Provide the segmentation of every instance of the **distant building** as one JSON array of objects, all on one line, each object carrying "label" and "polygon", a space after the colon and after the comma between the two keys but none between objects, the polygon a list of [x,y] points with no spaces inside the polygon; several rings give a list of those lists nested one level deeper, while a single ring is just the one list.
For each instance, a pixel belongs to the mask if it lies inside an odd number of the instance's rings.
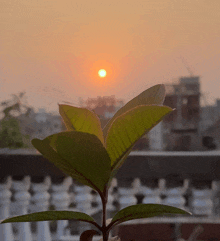
[{"label": "distant building", "polygon": [[215,105],[210,105],[202,107],[201,108],[201,112],[200,129],[202,133],[204,131],[216,123],[220,118],[220,99],[217,99]]},{"label": "distant building", "polygon": [[200,129],[202,134],[202,138],[203,146],[207,149],[209,150],[214,149],[220,149],[220,101],[218,98],[216,101],[216,104],[211,106],[206,106],[201,108],[201,112],[202,116],[200,124]]},{"label": "distant building", "polygon": [[171,84],[166,86],[167,95],[163,104],[171,107],[176,109],[164,119],[163,123],[165,129],[170,131],[163,137],[166,141],[166,150],[177,151],[189,151],[202,150],[199,126],[201,110],[200,112],[200,83],[199,76],[192,76],[188,77],[181,77],[178,83]]}]

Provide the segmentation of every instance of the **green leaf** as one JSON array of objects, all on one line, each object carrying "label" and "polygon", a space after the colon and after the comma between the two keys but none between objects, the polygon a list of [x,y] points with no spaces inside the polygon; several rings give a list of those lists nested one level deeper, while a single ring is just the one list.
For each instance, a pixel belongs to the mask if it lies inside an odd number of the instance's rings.
[{"label": "green leaf", "polygon": [[119,211],[113,218],[110,224],[110,226],[117,224],[134,219],[147,218],[166,215],[167,216],[180,214],[183,215],[190,215],[192,214],[188,212],[178,208],[170,206],[158,204],[136,204],[138,205],[133,205],[125,208]]},{"label": "green leaf", "polygon": [[[56,166],[66,174],[73,177],[77,179],[78,175],[80,177],[75,171],[69,163],[64,159],[51,147],[49,138],[48,137],[42,140],[35,138],[36,139],[32,139],[32,144],[42,155]],[[85,184],[88,185],[89,185],[89,183]]]},{"label": "green leaf", "polygon": [[93,187],[90,182],[88,182],[82,175],[78,175],[80,174],[64,159],[51,147],[49,138],[48,137],[43,140],[35,139],[32,140],[32,142],[33,146],[47,159],[51,162],[66,174],[70,176],[81,183],[91,187],[92,189]]},{"label": "green leaf", "polygon": [[118,117],[124,113],[140,105],[162,105],[164,101],[165,97],[165,86],[162,84],[158,84],[160,85],[156,85],[144,91],[140,94],[131,100],[127,103],[123,107],[119,109],[113,117],[107,124],[104,128],[103,131],[105,141],[108,133],[108,131],[111,125],[117,117]]},{"label": "green leaf", "polygon": [[68,105],[61,105],[60,103],[59,108],[59,112],[63,119],[66,126],[69,131],[73,131],[74,130],[92,134],[96,135],[101,141],[103,144],[104,142],[103,134],[100,121],[97,115],[93,112],[85,108],[80,108]]},{"label": "green leaf", "polygon": [[74,131],[70,131],[68,132],[63,132],[56,134],[50,136],[41,141],[37,139],[32,140],[32,144],[50,161],[67,174],[71,176],[75,179],[83,184],[87,185],[91,187],[99,192],[103,192],[106,184],[108,183],[111,171],[110,160],[109,156],[106,150],[100,140],[94,135],[86,133]]},{"label": "green leaf", "polygon": [[123,114],[116,119],[112,124],[109,130],[106,140],[106,149],[109,154],[111,161],[112,170],[115,171],[121,166],[134,145],[141,137],[149,131],[157,124],[162,120],[164,116],[165,116],[173,110],[169,107],[163,106],[139,106]]},{"label": "green leaf", "polygon": [[45,211],[41,212],[38,212],[14,217],[8,218],[0,222],[2,223],[21,222],[27,222],[46,221],[63,220],[67,220],[76,219],[80,221],[83,221],[91,223],[95,223],[94,219],[90,216],[86,214],[81,212],[65,211]]},{"label": "green leaf", "polygon": [[98,232],[95,230],[87,230],[83,232],[80,236],[80,241],[92,241],[94,235],[100,235],[99,232]]}]

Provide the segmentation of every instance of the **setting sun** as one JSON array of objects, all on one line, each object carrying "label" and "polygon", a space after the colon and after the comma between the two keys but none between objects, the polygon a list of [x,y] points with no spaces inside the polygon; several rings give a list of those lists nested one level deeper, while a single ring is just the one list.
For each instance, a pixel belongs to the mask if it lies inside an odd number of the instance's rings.
[{"label": "setting sun", "polygon": [[106,76],[106,70],[105,69],[101,69],[98,71],[98,75],[102,78]]}]

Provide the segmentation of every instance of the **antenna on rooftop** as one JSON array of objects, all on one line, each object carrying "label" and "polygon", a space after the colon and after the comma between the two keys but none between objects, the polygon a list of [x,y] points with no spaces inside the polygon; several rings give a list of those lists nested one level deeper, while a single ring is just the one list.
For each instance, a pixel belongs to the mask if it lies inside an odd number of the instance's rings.
[{"label": "antenna on rooftop", "polygon": [[181,56],[180,57],[182,61],[182,62],[189,73],[192,78],[194,75],[194,74],[192,70],[189,66],[185,59]]}]

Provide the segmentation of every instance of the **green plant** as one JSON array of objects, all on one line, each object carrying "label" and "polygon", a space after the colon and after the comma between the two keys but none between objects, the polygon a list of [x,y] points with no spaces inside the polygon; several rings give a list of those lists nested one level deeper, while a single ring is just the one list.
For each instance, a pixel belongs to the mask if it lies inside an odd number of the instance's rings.
[{"label": "green plant", "polygon": [[[92,217],[82,212],[62,211],[46,211],[14,217],[6,219],[1,223],[14,222],[47,221],[52,220],[66,220],[75,219],[93,224],[103,234],[103,241],[107,241],[111,229],[118,224],[127,221],[135,219],[152,217],[160,215],[189,214],[185,211],[174,207],[156,204],[145,204],[133,205],[125,208],[116,213],[109,224],[106,224],[106,206],[108,199],[108,191],[111,181],[137,141],[145,134],[149,131],[167,115],[173,110],[166,106],[162,106],[165,95],[165,89],[163,85],[157,85],[146,90],[133,99],[120,109],[102,130],[99,120],[95,113],[84,108],[79,108],[67,105],[59,105],[59,111],[64,121],[68,131],[52,135],[42,140],[34,139],[32,141],[33,146],[46,158],[67,174],[81,183],[88,186],[97,191],[101,198],[103,210],[102,215],[102,224],[97,224]],[[84,232],[81,236],[81,240],[90,240],[96,231],[92,230]]]}]

